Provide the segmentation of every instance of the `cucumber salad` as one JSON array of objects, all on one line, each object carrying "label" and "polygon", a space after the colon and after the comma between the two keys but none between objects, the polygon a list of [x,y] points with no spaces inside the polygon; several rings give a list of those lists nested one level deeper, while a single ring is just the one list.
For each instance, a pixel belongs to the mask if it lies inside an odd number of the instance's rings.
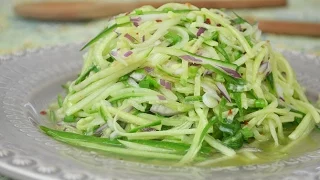
[{"label": "cucumber salad", "polygon": [[253,160],[261,149],[250,146],[256,142],[271,141],[274,147],[283,146],[307,136],[320,121],[319,111],[308,100],[304,93],[304,89],[300,86],[290,65],[282,55],[272,49],[269,41],[260,40],[261,32],[256,24],[251,24],[235,13],[226,14],[223,10],[198,8],[189,4],[168,3],[158,8],[145,6],[111,18],[106,24],[105,28],[82,48],[87,50],[83,57],[84,61],[82,69],[75,80],[64,85],[67,92],[65,96],[59,95],[57,101],[49,106],[46,112],[55,126],[49,127],[39,127],[48,135],[60,141],[73,145],[123,156],[132,156],[150,159],[160,159],[172,162],[173,165],[183,165],[192,164],[202,166],[209,165],[220,159],[238,156]]}]

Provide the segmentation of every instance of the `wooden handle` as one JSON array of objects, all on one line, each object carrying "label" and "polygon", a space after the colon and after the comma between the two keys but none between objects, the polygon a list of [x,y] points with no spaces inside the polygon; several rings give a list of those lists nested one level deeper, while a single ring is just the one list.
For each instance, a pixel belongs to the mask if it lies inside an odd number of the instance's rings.
[{"label": "wooden handle", "polygon": [[[133,10],[134,9],[143,5],[150,5],[156,7],[160,6],[167,2],[172,2],[174,1],[169,1],[155,2],[151,0],[150,1],[142,0],[137,1],[129,2],[72,2],[43,2],[25,3],[16,5],[14,9],[17,14],[23,17],[28,18],[44,20],[56,20],[60,21],[73,20],[85,20],[106,17]],[[194,5],[199,7],[214,8],[248,8],[267,7],[282,6],[286,5],[286,0],[199,0],[190,2]],[[176,0],[175,2],[185,3],[190,1],[180,0]]]},{"label": "wooden handle", "polygon": [[315,36],[320,36],[320,23],[315,23],[295,22],[282,21],[268,20],[258,20],[258,25],[262,32],[279,34],[296,35]]}]

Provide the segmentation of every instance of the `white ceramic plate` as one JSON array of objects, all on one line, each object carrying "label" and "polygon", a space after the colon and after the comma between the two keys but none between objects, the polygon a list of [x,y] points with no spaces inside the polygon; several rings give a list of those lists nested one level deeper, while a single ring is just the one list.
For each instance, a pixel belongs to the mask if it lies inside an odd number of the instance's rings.
[{"label": "white ceramic plate", "polygon": [[[10,56],[0,57],[0,78],[0,173],[17,179],[60,179],[71,180],[106,179],[182,179],[186,180],[203,179],[288,179],[320,179],[320,150],[313,152],[306,152],[302,156],[266,164],[235,167],[211,168],[183,167],[184,168],[151,165],[119,160],[99,155],[95,153],[78,149],[53,140],[42,133],[35,127],[35,123],[45,124],[45,120],[38,113],[43,109],[62,91],[61,84],[76,77],[81,67],[82,61],[82,52],[79,52],[80,46],[76,45],[67,45],[58,47],[42,49],[35,52],[25,52]],[[282,51],[297,73],[298,79],[308,90],[311,98],[316,98],[316,94],[311,92],[320,92],[320,58],[310,55],[306,55],[298,52]]]}]

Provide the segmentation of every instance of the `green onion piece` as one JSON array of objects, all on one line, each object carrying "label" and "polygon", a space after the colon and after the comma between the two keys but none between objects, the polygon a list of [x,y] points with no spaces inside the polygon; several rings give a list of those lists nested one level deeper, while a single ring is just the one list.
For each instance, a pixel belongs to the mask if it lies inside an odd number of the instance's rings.
[{"label": "green onion piece", "polygon": [[173,11],[173,8],[165,8],[164,7],[163,12],[166,12]]},{"label": "green onion piece", "polygon": [[242,107],[241,94],[242,93],[233,93],[233,96],[237,106],[239,110],[240,117],[240,121],[242,121],[244,116],[244,112]]},{"label": "green onion piece", "polygon": [[240,149],[243,145],[243,136],[241,132],[239,130],[239,132],[234,135],[236,136],[232,136],[227,138],[222,141],[223,144],[233,149]]},{"label": "green onion piece", "polygon": [[220,102],[219,105],[219,107],[218,118],[220,122],[223,122],[222,112],[223,112],[226,106],[227,100],[223,97]]},{"label": "green onion piece", "polygon": [[163,36],[171,42],[171,45],[173,45],[181,41],[182,39],[180,36],[175,33],[171,32],[169,32],[165,35]]},{"label": "green onion piece", "polygon": [[185,97],[185,102],[198,101],[202,101],[202,96],[189,96]]},{"label": "green onion piece", "polygon": [[218,74],[216,74],[215,79],[217,82],[223,82],[221,83],[225,82],[225,80],[223,76],[224,75]]},{"label": "green onion piece", "polygon": [[199,69],[199,67],[195,66],[189,66],[188,69],[188,77],[193,79],[196,75]]},{"label": "green onion piece", "polygon": [[246,127],[246,128],[241,129],[240,131],[242,134],[245,141],[246,139],[246,141],[250,138],[254,137],[254,135],[252,130]]},{"label": "green onion piece", "polygon": [[275,87],[273,77],[272,71],[271,73],[269,73],[266,77],[267,82],[269,83],[272,90],[275,91]]},{"label": "green onion piece", "polygon": [[68,84],[64,84],[60,86],[67,92],[68,94],[69,92],[69,85]]},{"label": "green onion piece", "polygon": [[127,81],[129,78],[130,77],[128,73],[127,75],[125,75],[121,77],[120,77],[118,81],[122,82],[123,81]]},{"label": "green onion piece", "polygon": [[79,84],[81,82],[89,75],[91,71],[97,72],[100,70],[94,65],[93,65],[89,68],[88,68],[86,72],[79,76],[75,82],[75,85]]},{"label": "green onion piece", "polygon": [[155,89],[159,88],[160,86],[156,80],[150,76],[146,76],[143,80],[139,82],[139,86],[142,88]]},{"label": "green onion piece", "polygon": [[253,47],[253,43],[251,42],[251,38],[249,36],[245,36],[245,38],[250,46],[251,47]]},{"label": "green onion piece", "polygon": [[234,54],[234,60],[237,60],[238,59],[243,55],[241,51],[235,51]]},{"label": "green onion piece", "polygon": [[223,45],[220,43],[219,42],[218,46],[215,47],[218,52],[225,58],[226,62],[230,62],[230,59],[228,55],[224,49]]},{"label": "green onion piece", "polygon": [[50,110],[49,113],[50,119],[52,122],[56,122],[56,116],[54,111],[52,110]]},{"label": "green onion piece", "polygon": [[218,119],[217,116],[215,116],[210,120],[209,121],[205,127],[202,131],[201,135],[200,136],[200,142],[202,142],[210,127],[212,127],[214,123],[216,123]]},{"label": "green onion piece", "polygon": [[133,133],[138,131],[144,128],[146,128],[154,126],[161,125],[161,120],[156,120],[158,121],[154,121],[148,124],[142,125],[137,127],[130,130],[129,133]]},{"label": "green onion piece", "polygon": [[61,95],[58,95],[57,97],[57,101],[60,108],[61,108],[63,104],[63,100]]},{"label": "green onion piece", "polygon": [[76,122],[76,117],[73,115],[68,115],[70,116],[65,116],[63,120],[65,122]]},{"label": "green onion piece", "polygon": [[262,108],[266,107],[267,104],[266,103],[264,99],[256,99],[254,102],[256,108]]},{"label": "green onion piece", "polygon": [[135,12],[137,15],[142,15],[143,13],[143,11],[139,9],[136,9]]},{"label": "green onion piece", "polygon": [[220,32],[216,31],[212,34],[211,39],[213,40],[217,40],[219,35],[219,33]]}]

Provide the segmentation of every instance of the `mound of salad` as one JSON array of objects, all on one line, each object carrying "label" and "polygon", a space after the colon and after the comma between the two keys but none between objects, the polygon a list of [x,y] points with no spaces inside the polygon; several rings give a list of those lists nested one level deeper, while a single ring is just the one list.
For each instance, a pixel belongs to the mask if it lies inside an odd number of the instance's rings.
[{"label": "mound of salad", "polygon": [[[81,49],[88,49],[84,56],[83,66],[77,78],[64,86],[67,92],[65,96],[58,95],[57,102],[50,105],[46,111],[54,124],[53,128],[40,127],[45,133],[62,142],[95,150],[145,158],[171,160],[179,165],[191,164],[206,165],[213,161],[216,154],[222,157],[232,157],[240,154],[247,158],[255,158],[255,152],[248,149],[251,143],[258,141],[271,141],[277,146],[296,140],[309,134],[320,121],[319,111],[308,101],[303,89],[296,80],[295,74],[286,59],[279,53],[271,49],[270,42],[260,40],[261,32],[256,24],[251,24],[236,14],[226,14],[223,10],[200,8],[187,4],[169,3],[157,8],[144,6],[131,12],[118,15],[106,22],[106,28]],[[288,133],[283,132],[286,126],[291,126]]]}]

